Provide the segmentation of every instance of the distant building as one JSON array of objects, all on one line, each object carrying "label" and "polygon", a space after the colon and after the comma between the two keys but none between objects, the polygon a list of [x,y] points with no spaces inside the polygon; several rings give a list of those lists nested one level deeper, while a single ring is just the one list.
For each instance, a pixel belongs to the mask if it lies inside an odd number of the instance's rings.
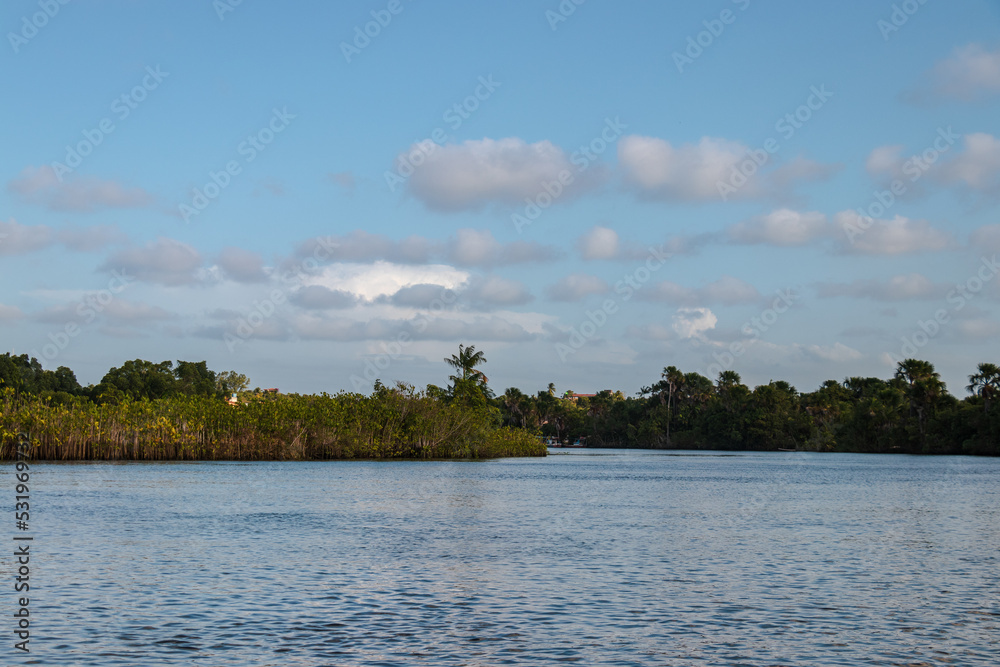
[{"label": "distant building", "polygon": [[583,394],[572,392],[567,392],[563,397],[565,400],[576,401],[580,398],[591,398],[596,396],[596,394]]}]

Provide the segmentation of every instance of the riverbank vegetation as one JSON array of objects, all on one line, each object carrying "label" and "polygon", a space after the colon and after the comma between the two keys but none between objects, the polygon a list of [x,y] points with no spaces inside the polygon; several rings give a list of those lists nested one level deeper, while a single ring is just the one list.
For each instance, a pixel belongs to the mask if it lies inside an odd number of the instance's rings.
[{"label": "riverbank vegetation", "polygon": [[532,396],[512,387],[495,396],[481,367],[487,360],[474,346],[459,346],[459,353],[444,360],[454,371],[447,388],[429,385],[422,391],[401,382],[389,388],[377,380],[370,396],[354,393],[299,395],[249,389],[249,380],[238,372],[212,372],[204,362],[130,361],[109,371],[98,385],[82,387],[69,367],[48,371],[26,356],[0,355],[0,458],[11,458],[17,432],[30,432],[36,458],[56,460],[265,460],[367,458],[482,458],[546,454],[540,437],[566,442],[583,439],[588,446],[674,449],[843,451],[848,452],[1000,455],[1000,366],[984,362],[969,376],[968,395],[960,400],[949,393],[931,363],[910,358],[899,363],[892,378],[857,377],[825,381],[817,390],[803,394],[780,379],[750,389],[732,369],[721,372],[714,380],[670,366],[634,397],[609,389],[585,396],[568,391],[558,396],[554,384]]},{"label": "riverbank vegetation", "polygon": [[558,399],[553,385],[531,397],[511,388],[500,398],[506,424],[540,431],[565,442],[584,437],[588,446],[686,449],[763,450],[787,449],[852,452],[1000,455],[1000,366],[983,362],[969,378],[968,396],[960,400],[949,393],[931,363],[910,358],[899,363],[892,378],[857,377],[825,381],[817,390],[802,394],[785,381],[775,381],[750,389],[733,370],[722,371],[714,381],[697,373],[685,373],[673,366],[664,369],[657,381],[632,398],[608,389],[585,397],[566,392]]},{"label": "riverbank vegetation", "polygon": [[[136,359],[108,372],[97,386],[81,387],[68,367],[46,372],[34,359],[4,355],[0,362],[0,458],[12,459],[18,432],[30,433],[33,458],[41,460],[263,460],[433,458],[489,458],[511,456],[544,456],[547,448],[528,430],[501,425],[501,411],[487,399],[485,377],[458,378],[450,387],[419,391],[403,382],[389,388],[377,382],[370,396],[353,393],[302,395],[246,390],[247,378],[235,373],[214,373],[202,362],[154,363]],[[235,403],[225,400],[235,394]]]}]

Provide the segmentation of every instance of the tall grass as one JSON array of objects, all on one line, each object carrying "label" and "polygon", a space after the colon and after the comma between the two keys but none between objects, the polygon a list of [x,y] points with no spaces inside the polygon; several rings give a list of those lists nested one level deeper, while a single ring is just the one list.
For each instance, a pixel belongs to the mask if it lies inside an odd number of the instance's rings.
[{"label": "tall grass", "polygon": [[151,401],[126,400],[116,404],[96,404],[82,399],[58,404],[8,389],[0,390],[0,460],[13,459],[17,432],[30,433],[34,460],[278,460],[433,458],[487,458],[509,456],[545,456],[546,448],[528,431],[497,427],[493,414],[463,408],[402,387],[367,396],[357,394],[285,395],[255,398],[235,407],[215,398],[183,396]]}]

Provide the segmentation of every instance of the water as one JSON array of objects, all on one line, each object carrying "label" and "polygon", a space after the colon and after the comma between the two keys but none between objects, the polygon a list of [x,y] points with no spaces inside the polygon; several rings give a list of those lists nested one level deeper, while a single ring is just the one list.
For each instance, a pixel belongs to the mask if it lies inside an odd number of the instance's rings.
[{"label": "water", "polygon": [[[500,665],[504,664],[817,666],[822,665],[996,665],[1000,649],[1000,460],[798,453],[715,454],[590,450],[555,452],[548,458],[480,462],[363,462],[212,464],[37,465],[32,468],[31,655],[15,655],[11,631],[2,627],[4,662],[47,665]],[[7,588],[1,603],[10,629],[15,595]],[[14,496],[11,466],[4,465],[0,488]],[[12,559],[4,554],[3,578],[10,582]]]}]

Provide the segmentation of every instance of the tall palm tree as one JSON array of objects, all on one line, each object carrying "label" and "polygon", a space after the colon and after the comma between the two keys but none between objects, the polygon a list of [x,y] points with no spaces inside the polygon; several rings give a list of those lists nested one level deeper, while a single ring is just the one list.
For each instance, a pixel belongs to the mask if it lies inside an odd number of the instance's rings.
[{"label": "tall palm tree", "polygon": [[475,346],[471,346],[465,347],[460,343],[458,355],[453,355],[449,358],[445,358],[444,361],[462,373],[460,376],[450,376],[451,381],[467,380],[472,379],[478,384],[483,385],[487,383],[488,379],[483,372],[474,367],[487,362],[483,351],[475,351]]},{"label": "tall palm tree", "polygon": [[906,384],[906,393],[909,399],[911,417],[916,413],[921,439],[924,441],[926,420],[928,412],[932,411],[935,403],[944,393],[946,387],[931,363],[926,361],[914,359],[906,359],[899,362],[894,376]]},{"label": "tall palm tree", "polygon": [[992,363],[980,363],[978,366],[978,372],[969,376],[970,383],[967,387],[968,391],[974,394],[978,393],[983,398],[984,404],[984,412],[989,413],[991,399],[995,396],[1000,388],[1000,367]]}]

